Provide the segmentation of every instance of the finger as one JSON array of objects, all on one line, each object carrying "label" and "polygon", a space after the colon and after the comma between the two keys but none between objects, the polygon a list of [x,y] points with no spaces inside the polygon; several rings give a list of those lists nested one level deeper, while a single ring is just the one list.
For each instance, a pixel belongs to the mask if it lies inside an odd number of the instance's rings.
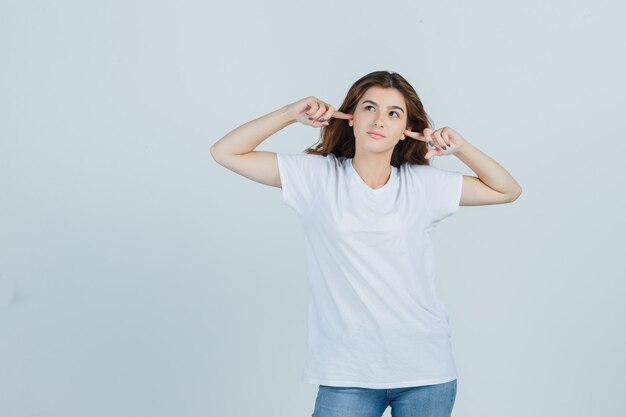
[{"label": "finger", "polygon": [[328,106],[328,110],[319,118],[317,120],[323,123],[324,122],[330,120],[330,119],[335,111],[334,107],[329,105]]},{"label": "finger", "polygon": [[322,122],[322,116],[326,110],[324,106],[322,106],[319,111],[312,116],[308,118],[310,119],[312,124],[318,124]]},{"label": "finger", "polygon": [[445,142],[441,136],[441,129],[437,129],[433,134],[436,144],[437,144],[444,150],[448,149],[445,143]]},{"label": "finger", "polygon": [[328,105],[324,102],[320,100],[319,101],[319,106],[318,110],[314,113],[311,115],[310,119],[317,121],[323,114],[327,112],[328,108]]},{"label": "finger", "polygon": [[412,130],[406,129],[405,129],[403,133],[407,136],[414,139],[419,140],[420,137],[420,133],[411,131]]},{"label": "finger", "polygon": [[428,139],[423,134],[418,132],[414,132],[410,130],[406,129],[404,132],[405,135],[417,140],[425,142],[428,142]]},{"label": "finger", "polygon": [[449,138],[447,131],[443,127],[441,134],[443,139],[446,144],[447,147],[451,147],[452,145],[452,143]]},{"label": "finger", "polygon": [[310,121],[312,127],[319,127],[327,125],[329,123],[326,121],[322,122],[321,119],[322,119],[321,117]]},{"label": "finger", "polygon": [[441,147],[437,141],[434,134],[436,130],[429,128],[427,128],[428,132],[428,143],[431,149],[436,152],[440,152],[442,151]]},{"label": "finger", "polygon": [[312,111],[308,117],[309,121],[313,122],[317,120],[326,110],[326,108],[323,103],[324,102],[320,102],[318,106],[319,106],[317,110],[313,112]]},{"label": "finger", "polygon": [[332,115],[331,108],[332,107],[324,102],[321,102],[320,108],[313,117],[312,126],[315,127],[327,126],[329,125],[328,121],[329,115],[330,112]]},{"label": "finger", "polygon": [[311,97],[307,98],[306,102],[309,107],[305,113],[305,114],[310,117],[308,118],[311,119],[312,114],[318,110],[319,108],[319,104],[318,102],[315,98]]},{"label": "finger", "polygon": [[433,130],[429,128],[425,128],[423,132],[425,139],[432,148],[436,148],[436,144],[433,137]]},{"label": "finger", "polygon": [[338,111],[334,111],[334,112],[332,115],[333,118],[344,119],[348,120],[353,118],[352,114],[342,112]]},{"label": "finger", "polygon": [[441,153],[441,151],[437,149],[431,149],[425,154],[425,158],[428,159],[432,158],[434,156],[439,156]]}]

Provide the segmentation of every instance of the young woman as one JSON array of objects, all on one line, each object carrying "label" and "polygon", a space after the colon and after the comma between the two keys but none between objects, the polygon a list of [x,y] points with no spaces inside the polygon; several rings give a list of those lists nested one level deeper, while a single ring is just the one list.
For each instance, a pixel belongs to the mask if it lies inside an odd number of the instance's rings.
[{"label": "young woman", "polygon": [[[281,188],[284,203],[295,210],[304,225],[310,295],[306,359],[302,380],[319,386],[313,417],[359,416],[378,417],[391,405],[394,417],[423,416],[450,416],[456,396],[457,371],[451,348],[448,312],[435,293],[434,256],[429,233],[440,221],[456,212],[459,206],[511,203],[521,194],[521,187],[505,169],[450,127],[433,130],[419,97],[411,85],[396,72],[376,71],[356,80],[338,110],[312,95],[239,126],[210,147],[213,157],[221,165],[254,181]],[[295,121],[322,129],[319,143],[303,153],[278,153],[253,150],[266,138]],[[478,176],[468,176],[430,166],[430,158],[443,155],[455,155]]]}]

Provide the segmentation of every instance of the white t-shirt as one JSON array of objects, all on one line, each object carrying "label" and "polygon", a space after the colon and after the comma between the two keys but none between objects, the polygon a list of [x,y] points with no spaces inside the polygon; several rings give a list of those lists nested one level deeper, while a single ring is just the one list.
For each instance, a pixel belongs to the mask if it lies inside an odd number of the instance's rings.
[{"label": "white t-shirt", "polygon": [[277,153],[282,189],[283,202],[299,215],[304,229],[309,289],[308,332],[302,381],[314,384],[371,388],[395,388],[443,383],[457,378],[457,372],[451,346],[448,313],[435,294],[435,261],[429,233],[440,221],[456,212],[459,207],[463,177],[460,172],[443,170],[432,166],[405,164],[398,168],[392,166],[392,175],[382,188],[373,189],[366,184],[353,167],[351,158],[305,154]]}]

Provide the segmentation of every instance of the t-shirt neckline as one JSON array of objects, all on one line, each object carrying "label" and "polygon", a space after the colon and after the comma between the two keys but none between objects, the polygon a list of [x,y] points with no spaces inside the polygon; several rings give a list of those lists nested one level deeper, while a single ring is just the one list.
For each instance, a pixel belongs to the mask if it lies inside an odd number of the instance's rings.
[{"label": "t-shirt neckline", "polygon": [[381,187],[377,189],[372,188],[363,180],[355,169],[352,164],[352,158],[348,158],[349,165],[349,169],[355,181],[359,183],[361,187],[372,193],[381,193],[391,188],[392,184],[396,181],[397,170],[395,166],[391,166],[391,174],[386,184]]}]

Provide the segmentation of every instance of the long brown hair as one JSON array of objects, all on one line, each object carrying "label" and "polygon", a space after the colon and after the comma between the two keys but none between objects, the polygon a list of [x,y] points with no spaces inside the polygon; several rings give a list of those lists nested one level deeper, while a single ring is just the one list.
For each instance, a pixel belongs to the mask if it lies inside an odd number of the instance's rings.
[{"label": "long brown hair", "polygon": [[[413,87],[398,73],[387,71],[375,71],[364,76],[355,82],[350,88],[343,102],[337,111],[353,114],[359,101],[370,87],[395,88],[404,96],[407,106],[407,130],[421,132],[432,125],[430,117],[426,114],[421,101]],[[352,129],[345,120],[330,117],[328,126],[321,127],[320,139],[318,143],[312,147],[303,151],[308,154],[314,154],[326,156],[331,153],[338,157],[354,158],[355,152],[355,137]],[[392,154],[391,165],[398,167],[405,163],[424,165],[430,165],[429,160],[424,157],[428,151],[427,143],[417,140],[407,136],[396,144]]]}]

